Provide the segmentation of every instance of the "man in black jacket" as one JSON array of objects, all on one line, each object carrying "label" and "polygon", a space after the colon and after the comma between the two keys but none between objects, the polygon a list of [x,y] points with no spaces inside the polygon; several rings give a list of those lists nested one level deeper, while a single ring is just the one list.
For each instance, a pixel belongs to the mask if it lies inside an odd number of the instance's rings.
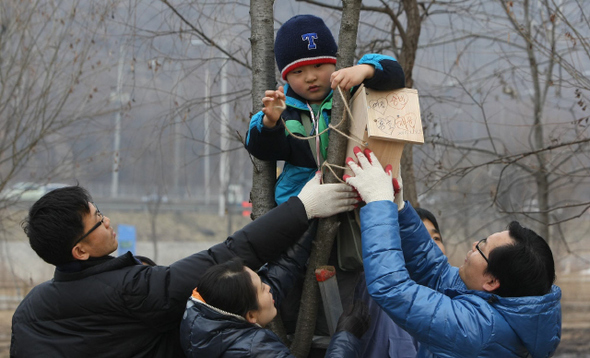
[{"label": "man in black jacket", "polygon": [[231,236],[226,241],[167,266],[144,266],[130,253],[117,257],[109,256],[118,246],[116,236],[109,219],[100,212],[85,189],[78,187],[67,187],[50,192],[33,204],[24,225],[31,246],[43,260],[56,266],[54,278],[33,288],[17,308],[12,321],[11,357],[178,357],[183,355],[179,341],[179,327],[187,300],[206,268],[239,255],[248,267],[255,270],[266,262],[274,260],[301,237],[308,227],[308,220],[314,217],[326,217],[336,213],[352,209],[356,194],[345,184],[319,184],[319,176],[315,176],[299,195],[259,218]]}]

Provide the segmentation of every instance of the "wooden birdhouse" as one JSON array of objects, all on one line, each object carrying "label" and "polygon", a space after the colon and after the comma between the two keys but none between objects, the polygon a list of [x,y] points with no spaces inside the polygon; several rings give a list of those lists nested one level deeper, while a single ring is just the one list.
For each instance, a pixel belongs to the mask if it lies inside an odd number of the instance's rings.
[{"label": "wooden birdhouse", "polygon": [[[353,117],[351,121],[350,136],[354,139],[348,139],[347,156],[356,159],[353,152],[353,147],[358,146],[364,149],[365,145],[375,153],[383,167],[390,163],[393,167],[393,175],[397,178],[404,143],[423,144],[424,140],[420,114],[419,100],[417,90],[406,88],[390,91],[379,91],[366,88],[362,85],[352,98],[350,103]],[[348,167],[344,173],[352,175],[351,171]]]}]

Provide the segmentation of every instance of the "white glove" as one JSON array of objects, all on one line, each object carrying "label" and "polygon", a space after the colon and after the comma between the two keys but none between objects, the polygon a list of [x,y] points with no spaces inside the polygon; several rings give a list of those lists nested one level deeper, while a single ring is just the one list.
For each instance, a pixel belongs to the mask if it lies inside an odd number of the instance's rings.
[{"label": "white glove", "polygon": [[347,163],[355,175],[354,178],[345,174],[344,180],[356,189],[365,203],[376,201],[385,200],[394,201],[394,189],[392,183],[392,178],[391,167],[389,164],[387,172],[383,170],[382,166],[373,152],[368,149],[364,152],[369,156],[369,160],[358,147],[354,147],[354,152],[358,160],[359,166],[351,158],[347,158]]},{"label": "white glove", "polygon": [[344,183],[330,184],[320,184],[321,172],[317,172],[315,176],[302,189],[298,196],[305,208],[308,219],[315,218],[323,218],[354,209],[358,202],[357,195],[352,187]]}]

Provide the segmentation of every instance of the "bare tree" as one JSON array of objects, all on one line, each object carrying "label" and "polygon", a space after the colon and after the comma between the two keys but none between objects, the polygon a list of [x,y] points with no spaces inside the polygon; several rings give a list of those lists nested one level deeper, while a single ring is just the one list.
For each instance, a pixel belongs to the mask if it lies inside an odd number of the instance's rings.
[{"label": "bare tree", "polygon": [[[409,83],[420,90],[426,145],[413,147],[418,158],[408,160],[411,151],[407,145],[402,162],[404,178],[404,193],[413,205],[423,204],[439,212],[456,237],[457,249],[492,225],[504,224],[509,219],[522,219],[555,244],[562,243],[571,252],[565,237],[569,220],[578,218],[588,209],[590,200],[584,188],[588,185],[588,133],[589,70],[588,17],[583,2],[577,0],[549,1],[460,1],[419,3],[382,1],[377,5],[362,4],[361,33],[358,53],[392,51],[404,68]],[[305,2],[336,10],[341,7],[311,0]],[[415,171],[419,181],[405,178]],[[418,167],[410,170],[408,162]]]},{"label": "bare tree", "polygon": [[[110,114],[113,110],[109,103],[109,93],[101,77],[111,68],[104,46],[106,23],[110,13],[116,8],[118,1],[87,2],[71,0],[57,2],[7,0],[0,2],[0,192],[0,233],[3,241],[14,240],[13,232],[5,232],[6,227],[23,219],[23,213],[16,204],[23,198],[18,190],[11,190],[15,182],[31,182],[39,188],[36,195],[42,195],[46,189],[43,184],[53,181],[71,180],[82,176],[81,164],[98,157],[99,153],[80,149],[79,143],[88,141],[89,136],[97,137],[91,120]],[[20,297],[20,279],[13,267],[14,261],[3,249],[0,271],[8,271]],[[84,143],[83,148],[89,148],[88,143]],[[33,284],[27,280],[25,286]],[[28,184],[19,186],[25,188]]]},{"label": "bare tree", "polygon": [[[275,87],[274,54],[274,23],[273,0],[251,0],[250,5],[252,60],[252,113],[260,106],[260,101],[266,90]],[[274,198],[274,189],[276,181],[276,162],[260,160],[250,155],[253,166],[252,188],[250,194],[253,210],[251,216],[253,220],[272,209],[276,204]],[[286,332],[279,313],[276,318],[271,322],[270,327],[283,341],[287,342]]]},{"label": "bare tree", "polygon": [[[484,201],[492,202],[500,218],[524,216],[534,223],[539,234],[549,240],[553,236],[550,227],[580,216],[590,205],[590,199],[583,189],[588,183],[588,115],[584,114],[588,93],[588,79],[582,58],[588,59],[588,25],[586,16],[576,15],[583,9],[577,1],[552,2],[498,1],[464,9],[457,16],[469,14],[475,26],[461,31],[455,30],[451,37],[467,46],[457,57],[456,65],[446,74],[448,81],[454,84],[455,113],[469,113],[474,123],[481,123],[480,130],[462,133],[465,137],[450,137],[440,132],[430,138],[430,142],[447,150],[446,160],[440,156],[432,162],[429,176],[439,184],[444,180],[460,177],[464,183],[477,176],[481,178],[479,195],[476,187],[463,187],[461,191],[471,190],[470,196],[477,195]],[[493,48],[493,57],[471,59],[469,47]],[[439,99],[451,104],[449,95]],[[454,119],[466,120],[459,116]]]},{"label": "bare tree", "polygon": [[[252,53],[252,113],[260,106],[260,101],[264,94],[265,90],[275,88],[274,53],[274,31],[273,0],[252,0],[250,6],[251,23],[252,29],[251,35]],[[276,162],[262,161],[251,156],[253,164],[253,183],[250,197],[253,205],[252,218],[255,219],[270,210],[276,205],[274,199],[274,190],[276,179]]]},{"label": "bare tree", "polygon": [[[107,67],[96,55],[101,49],[99,43],[102,39],[100,31],[106,26],[104,20],[117,3],[111,1],[90,5],[74,1],[61,2],[29,1],[25,2],[8,0],[0,4],[0,190],[4,189],[11,180],[26,169],[27,165],[34,156],[55,147],[52,143],[64,143],[62,136],[71,134],[67,129],[97,114],[105,114],[105,101],[108,97],[99,93],[99,83],[91,84]],[[41,167],[28,171],[29,177],[36,181],[47,181],[59,168],[63,175],[64,166],[51,168]],[[72,175],[73,162],[71,163],[67,174]],[[85,23],[84,32],[79,23]]]},{"label": "bare tree", "polygon": [[[421,197],[427,199],[429,205],[444,206],[447,219],[455,214],[463,218],[484,217],[492,220],[473,220],[474,228],[468,228],[465,219],[458,220],[458,229],[452,232],[465,231],[465,237],[470,238],[486,225],[525,215],[549,239],[549,226],[559,226],[582,215],[587,208],[589,199],[583,189],[587,184],[586,165],[573,163],[587,163],[588,82],[588,18],[580,1],[501,1],[495,2],[467,1],[421,4],[421,28],[427,32],[422,41],[418,82],[424,109],[423,122],[430,135],[425,146],[419,147],[419,176],[425,178],[426,189]],[[383,50],[398,39],[409,40],[401,30],[397,36],[382,31],[383,36],[376,36],[367,44],[370,50]],[[400,17],[402,6],[395,11],[387,6],[361,9],[390,16],[392,27],[410,22],[415,16]],[[416,76],[408,67],[405,50],[396,55],[413,81]],[[372,18],[364,22],[378,33],[383,27]],[[556,227],[552,234],[559,234],[563,242],[563,227]],[[411,6],[403,3],[403,9],[410,10]],[[465,122],[474,127],[470,132]],[[405,167],[402,172],[412,172]]]},{"label": "bare tree", "polygon": [[[160,72],[167,72],[158,82],[166,81],[165,85],[155,82],[149,84],[150,90],[163,98],[168,97],[170,91],[183,92],[166,106],[167,112],[162,114],[169,120],[157,122],[161,132],[171,131],[175,133],[173,141],[176,149],[182,142],[182,147],[177,151],[186,155],[181,159],[175,159],[176,166],[170,173],[183,172],[174,176],[173,181],[176,187],[184,185],[189,195],[209,196],[216,188],[221,195],[237,180],[241,186],[244,181],[241,171],[246,153],[243,148],[241,132],[246,127],[251,109],[251,92],[250,25],[248,19],[248,3],[239,1],[222,3],[167,1],[157,0],[149,3],[154,17],[163,20],[145,22],[128,28],[146,48]],[[197,193],[189,191],[190,184],[196,184],[201,188],[202,180],[207,188]],[[225,171],[224,180],[220,180],[222,167]],[[213,174],[216,170],[220,173],[218,181]],[[183,113],[175,117],[174,113]],[[229,165],[224,161],[228,157]],[[176,179],[184,177],[184,181]]]},{"label": "bare tree", "polygon": [[[336,216],[325,219],[321,219],[318,226],[315,243],[312,249],[305,278],[301,303],[294,340],[290,348],[295,357],[308,357],[314,332],[320,298],[318,285],[314,275],[315,269],[327,263],[339,224]],[[353,66],[360,11],[361,0],[343,0],[343,7],[341,25],[338,43],[339,45],[336,69]],[[346,155],[347,139],[334,130],[330,134],[330,145],[328,149],[327,162],[339,165],[343,163]],[[345,105],[343,99],[335,95],[332,111],[331,123],[339,123],[343,120]],[[335,169],[336,177],[330,173],[324,176],[325,182],[330,183],[338,182],[342,174],[342,170]],[[345,131],[349,129],[349,117],[346,122],[342,123],[340,128]]]}]

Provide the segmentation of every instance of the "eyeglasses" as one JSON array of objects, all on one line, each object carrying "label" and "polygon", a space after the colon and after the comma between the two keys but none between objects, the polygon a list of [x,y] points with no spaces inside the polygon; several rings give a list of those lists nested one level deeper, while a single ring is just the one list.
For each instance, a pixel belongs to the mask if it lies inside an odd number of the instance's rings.
[{"label": "eyeglasses", "polygon": [[485,238],[481,240],[476,244],[475,248],[476,248],[479,252],[488,264],[489,264],[489,260],[488,259],[485,255],[481,250],[479,247],[480,243],[488,239],[486,238]]},{"label": "eyeglasses", "polygon": [[97,204],[91,203],[92,204],[93,204],[96,209],[96,215],[98,215],[101,217],[100,221],[95,224],[91,229],[77,240],[74,243],[72,247],[76,245],[89,235],[100,226],[103,224],[105,216],[102,214],[96,205]]}]

